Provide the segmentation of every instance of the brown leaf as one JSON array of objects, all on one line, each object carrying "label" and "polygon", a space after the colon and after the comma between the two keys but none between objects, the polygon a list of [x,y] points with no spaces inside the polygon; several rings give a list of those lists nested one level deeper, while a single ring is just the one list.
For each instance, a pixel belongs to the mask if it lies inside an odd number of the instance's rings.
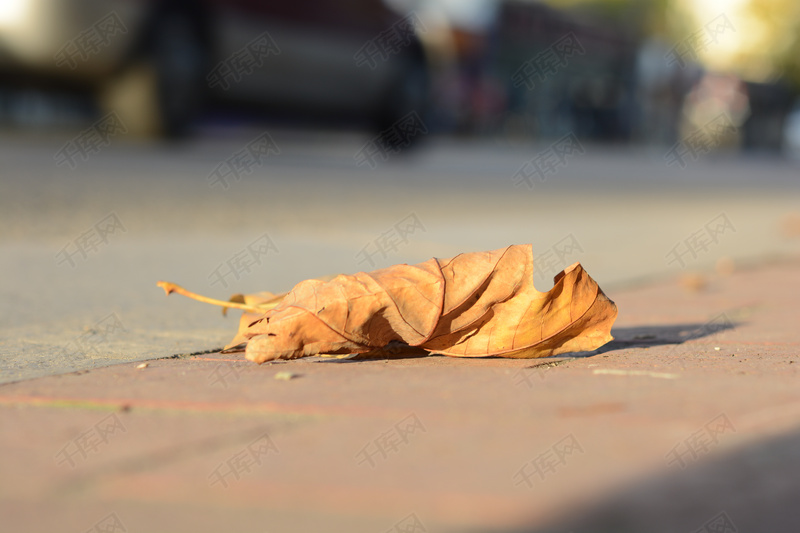
[{"label": "brown leaf", "polygon": [[[245,309],[237,335],[225,350],[232,351],[245,349],[247,358],[259,363],[275,359],[289,359],[320,354],[364,354],[398,343],[449,356],[474,357],[496,356],[522,358],[543,357],[567,352],[595,350],[612,339],[610,331],[618,310],[577,262],[557,275],[553,289],[543,294],[533,287],[533,259],[530,245],[517,245],[495,251],[462,254],[450,259],[434,259],[415,265],[398,265],[371,272],[337,276],[330,281],[312,280],[301,282],[282,298],[251,299],[238,295],[235,302],[210,302]],[[160,282],[167,292],[179,292],[174,285]]]}]

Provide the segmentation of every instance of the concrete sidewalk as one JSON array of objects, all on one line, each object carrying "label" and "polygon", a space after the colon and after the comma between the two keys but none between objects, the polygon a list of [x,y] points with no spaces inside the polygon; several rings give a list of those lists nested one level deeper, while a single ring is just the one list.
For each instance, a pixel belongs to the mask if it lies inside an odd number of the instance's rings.
[{"label": "concrete sidewalk", "polygon": [[[703,289],[688,289],[676,279],[608,294],[620,308],[614,341],[594,354],[538,360],[466,359],[432,357],[355,362],[319,358],[260,366],[216,353],[124,364],[0,386],[0,486],[2,531],[251,532],[308,531],[571,531],[800,531],[800,514],[790,499],[800,493],[800,311],[800,261],[783,261],[725,275],[712,275]],[[274,379],[279,372],[295,373],[293,380]],[[729,522],[736,529],[709,529]]]},{"label": "concrete sidewalk", "polygon": [[798,219],[798,165],[775,158],[712,154],[682,168],[667,165],[660,149],[585,144],[586,151],[534,186],[514,183],[517,170],[547,146],[541,143],[498,146],[488,141],[433,139],[418,150],[373,167],[357,164],[353,157],[367,139],[345,135],[299,136],[271,130],[282,151],[225,188],[208,183],[211,172],[259,133],[205,139],[179,146],[115,143],[73,168],[55,163],[54,156],[68,139],[26,138],[0,134],[0,352],[0,384],[220,347],[230,338],[231,321],[220,321],[218,311],[185,299],[165,298],[155,282],[169,280],[208,296],[227,298],[234,292],[282,291],[307,278],[367,270],[531,242],[536,258],[534,278],[538,290],[547,290],[555,273],[578,260],[606,291],[687,271],[712,270],[719,259],[731,259],[741,264],[798,254],[798,241],[784,222]]}]

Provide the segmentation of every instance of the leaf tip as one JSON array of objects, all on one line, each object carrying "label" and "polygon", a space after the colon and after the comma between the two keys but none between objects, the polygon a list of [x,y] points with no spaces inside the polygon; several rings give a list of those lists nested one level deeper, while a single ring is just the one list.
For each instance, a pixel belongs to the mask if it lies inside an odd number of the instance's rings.
[{"label": "leaf tip", "polygon": [[158,281],[156,285],[164,289],[166,295],[169,295],[176,290],[176,285],[170,282],[160,281]]}]

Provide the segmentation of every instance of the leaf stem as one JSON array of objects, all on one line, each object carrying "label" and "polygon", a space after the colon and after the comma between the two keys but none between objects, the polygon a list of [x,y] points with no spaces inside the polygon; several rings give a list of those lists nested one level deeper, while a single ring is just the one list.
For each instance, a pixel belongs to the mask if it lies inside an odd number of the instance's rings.
[{"label": "leaf stem", "polygon": [[187,290],[180,286],[170,282],[160,281],[156,284],[165,290],[165,293],[168,295],[174,292],[198,301],[227,308],[241,309],[247,311],[255,313],[262,313],[277,306],[281,301],[260,304],[256,305],[228,301],[224,301],[200,295]]}]

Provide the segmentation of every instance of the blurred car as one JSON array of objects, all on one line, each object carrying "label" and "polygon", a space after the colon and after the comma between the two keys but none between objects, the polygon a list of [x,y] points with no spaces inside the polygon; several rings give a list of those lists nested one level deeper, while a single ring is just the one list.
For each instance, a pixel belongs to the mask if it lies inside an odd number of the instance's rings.
[{"label": "blurred car", "polygon": [[0,83],[50,88],[66,88],[90,92],[105,110],[116,112],[129,131],[146,135],[180,136],[188,132],[195,118],[209,102],[234,103],[318,116],[339,116],[365,122],[380,131],[408,113],[425,109],[429,80],[425,46],[419,36],[420,24],[414,15],[403,17],[379,0],[298,0],[289,2],[274,0],[0,0]]}]

